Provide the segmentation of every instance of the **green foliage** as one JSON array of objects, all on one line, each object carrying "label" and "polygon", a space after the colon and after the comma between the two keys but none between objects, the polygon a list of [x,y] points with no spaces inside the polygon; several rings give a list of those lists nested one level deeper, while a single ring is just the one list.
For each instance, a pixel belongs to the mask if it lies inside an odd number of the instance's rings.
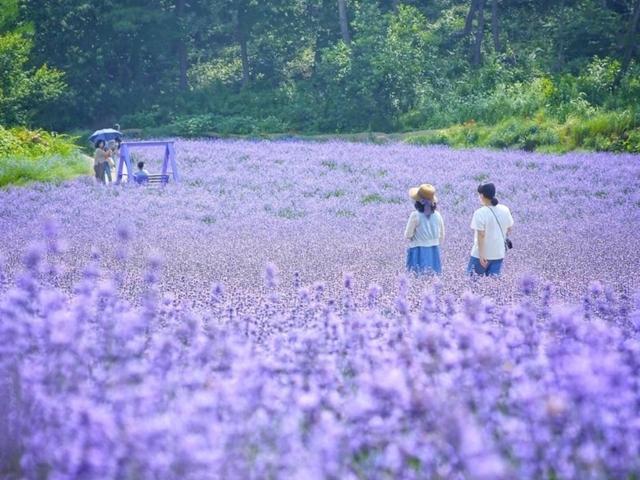
[{"label": "green foliage", "polygon": [[564,123],[545,119],[541,116],[531,119],[511,117],[505,119],[493,126],[470,123],[437,130],[419,133],[407,136],[406,140],[411,143],[420,144],[443,144],[459,147],[470,147],[477,146],[493,148],[513,148],[531,151],[550,151],[561,152],[576,149],[628,152],[640,153],[640,129],[629,112],[604,112],[588,118],[580,117],[571,117]]},{"label": "green foliage", "polygon": [[[640,31],[629,30],[636,2],[630,0],[498,1],[499,36],[493,37],[491,2],[485,2],[485,32],[479,32],[477,18],[464,30],[471,0],[348,2],[348,39],[342,36],[336,1],[315,0],[160,0],[151,9],[147,0],[109,0],[97,7],[83,0],[0,0],[0,123],[31,124],[59,130],[99,128],[118,122],[126,129],[140,129],[142,135],[179,135],[183,136],[351,133],[370,142],[387,138],[372,132],[421,132],[410,137],[438,144],[536,149],[590,148],[634,151],[640,103],[640,50],[631,47],[640,43]],[[479,33],[483,33],[479,62],[472,61]],[[609,130],[600,125],[605,119],[619,122]]]},{"label": "green foliage", "polygon": [[78,148],[74,143],[74,139],[65,135],[59,135],[40,130],[34,131],[21,127],[6,129],[0,125],[0,158],[13,157],[38,158],[44,156],[68,156],[77,152]]},{"label": "green foliage", "polygon": [[164,126],[147,128],[146,133],[150,136],[177,135],[185,137],[202,137],[233,134],[242,135],[256,135],[272,133],[279,133],[288,130],[288,124],[273,116],[268,116],[261,119],[245,116],[223,116],[207,114],[203,115],[181,116]]},{"label": "green foliage", "polygon": [[63,79],[63,73],[44,65],[38,68],[31,68],[28,64],[32,46],[31,42],[19,33],[12,33],[0,36],[0,69],[3,73],[0,77],[0,124],[22,124],[31,122],[49,105],[63,94],[65,87]]},{"label": "green foliage", "polygon": [[382,14],[374,3],[363,3],[356,12],[353,22],[354,38],[349,48],[343,41],[325,50],[318,70],[325,110],[320,124],[321,130],[394,130],[399,116],[415,104],[430,53],[431,32],[424,16],[414,7],[401,5],[396,15]]},{"label": "green foliage", "polygon": [[56,135],[41,131],[33,131],[22,128],[5,129],[0,125],[0,187],[8,185],[19,185],[34,181],[59,181],[90,173],[92,160],[81,154],[77,146],[73,144],[73,139],[63,135]]},{"label": "green foliage", "polygon": [[640,126],[630,111],[622,112],[601,112],[589,118],[579,118],[573,117],[568,120],[563,129],[563,134],[566,139],[568,148],[582,148],[590,150],[640,152],[640,146],[638,142],[640,131]]}]

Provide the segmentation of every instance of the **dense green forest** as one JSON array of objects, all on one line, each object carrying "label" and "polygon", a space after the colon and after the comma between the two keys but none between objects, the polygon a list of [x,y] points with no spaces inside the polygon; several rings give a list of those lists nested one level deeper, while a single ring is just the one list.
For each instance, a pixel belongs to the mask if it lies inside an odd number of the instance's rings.
[{"label": "dense green forest", "polygon": [[117,121],[125,128],[161,135],[257,134],[275,132],[319,133],[423,131],[409,136],[415,142],[546,149],[640,150],[640,0],[125,0],[0,0],[0,124],[38,127],[59,131],[109,126]]}]

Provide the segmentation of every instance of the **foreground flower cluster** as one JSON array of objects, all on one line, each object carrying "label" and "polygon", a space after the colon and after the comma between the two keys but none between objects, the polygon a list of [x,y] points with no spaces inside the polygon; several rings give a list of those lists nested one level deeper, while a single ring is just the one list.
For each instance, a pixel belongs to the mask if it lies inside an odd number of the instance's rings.
[{"label": "foreground flower cluster", "polygon": [[[640,475],[640,178],[638,157],[579,153],[557,156],[512,152],[458,151],[402,145],[375,146],[340,143],[180,141],[176,146],[183,183],[162,188],[99,187],[87,181],[0,190],[0,478],[55,479],[470,479],[634,479]],[[500,279],[468,279],[463,273],[471,243],[469,221],[476,204],[475,186],[486,179],[498,184],[498,197],[512,209],[516,222],[513,248]],[[443,250],[444,273],[439,279],[404,277],[402,228],[412,207],[405,197],[407,188],[426,180],[436,185],[448,234]],[[154,172],[155,152],[140,154]]]},{"label": "foreground flower cluster", "polygon": [[[527,276],[519,284],[523,300],[507,307],[497,307],[490,300],[469,294],[456,301],[441,295],[439,283],[423,295],[418,309],[410,311],[407,279],[399,278],[393,311],[380,309],[380,288],[372,284],[364,304],[355,299],[352,277],[346,275],[339,298],[328,298],[321,282],[309,287],[280,284],[277,268],[269,264],[264,275],[265,296],[255,296],[255,316],[240,316],[221,284],[213,285],[206,313],[195,313],[158,291],[162,263],[156,258],[148,259],[140,308],[134,308],[117,293],[117,280],[99,269],[97,256],[85,269],[70,298],[52,285],[57,274],[44,265],[61,248],[53,225],[47,225],[47,242],[27,250],[23,271],[0,302],[0,366],[2,370],[0,432],[2,469],[31,478],[64,479],[135,479],[318,478],[566,479],[633,478],[640,472],[640,299],[624,301],[595,281],[578,307],[552,306],[552,289]],[[293,289],[295,298],[281,294]]]}]

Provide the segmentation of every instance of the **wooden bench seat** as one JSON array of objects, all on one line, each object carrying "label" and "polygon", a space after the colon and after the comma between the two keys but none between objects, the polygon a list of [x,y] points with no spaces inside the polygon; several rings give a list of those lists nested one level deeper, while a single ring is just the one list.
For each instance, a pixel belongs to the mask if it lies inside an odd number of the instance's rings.
[{"label": "wooden bench seat", "polygon": [[134,176],[133,178],[136,183],[142,185],[166,185],[169,181],[169,175],[165,174],[150,174],[146,177],[142,177],[142,178]]}]

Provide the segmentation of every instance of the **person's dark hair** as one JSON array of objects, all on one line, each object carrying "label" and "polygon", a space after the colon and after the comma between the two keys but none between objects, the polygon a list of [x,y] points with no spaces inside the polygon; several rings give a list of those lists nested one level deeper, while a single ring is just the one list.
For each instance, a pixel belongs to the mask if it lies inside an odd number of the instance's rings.
[{"label": "person's dark hair", "polygon": [[119,137],[117,137],[116,136],[115,141],[119,148],[120,144],[121,146],[122,141],[123,140]]},{"label": "person's dark hair", "polygon": [[100,148],[106,144],[106,142],[102,139],[100,139],[96,141],[95,146],[96,150],[98,148]]},{"label": "person's dark hair", "polygon": [[479,194],[483,195],[483,196],[491,201],[491,205],[494,206],[498,205],[499,201],[495,196],[496,194],[496,189],[494,183],[488,183],[479,185],[477,190]]},{"label": "person's dark hair", "polygon": [[143,161],[139,161],[137,164],[138,169],[142,170],[143,169],[145,164],[144,163]]},{"label": "person's dark hair", "polygon": [[[422,203],[418,201],[416,201],[414,205],[414,206],[420,213],[424,213],[425,209],[425,205]],[[435,211],[437,207],[437,204],[434,202],[431,203],[432,211]]]}]

